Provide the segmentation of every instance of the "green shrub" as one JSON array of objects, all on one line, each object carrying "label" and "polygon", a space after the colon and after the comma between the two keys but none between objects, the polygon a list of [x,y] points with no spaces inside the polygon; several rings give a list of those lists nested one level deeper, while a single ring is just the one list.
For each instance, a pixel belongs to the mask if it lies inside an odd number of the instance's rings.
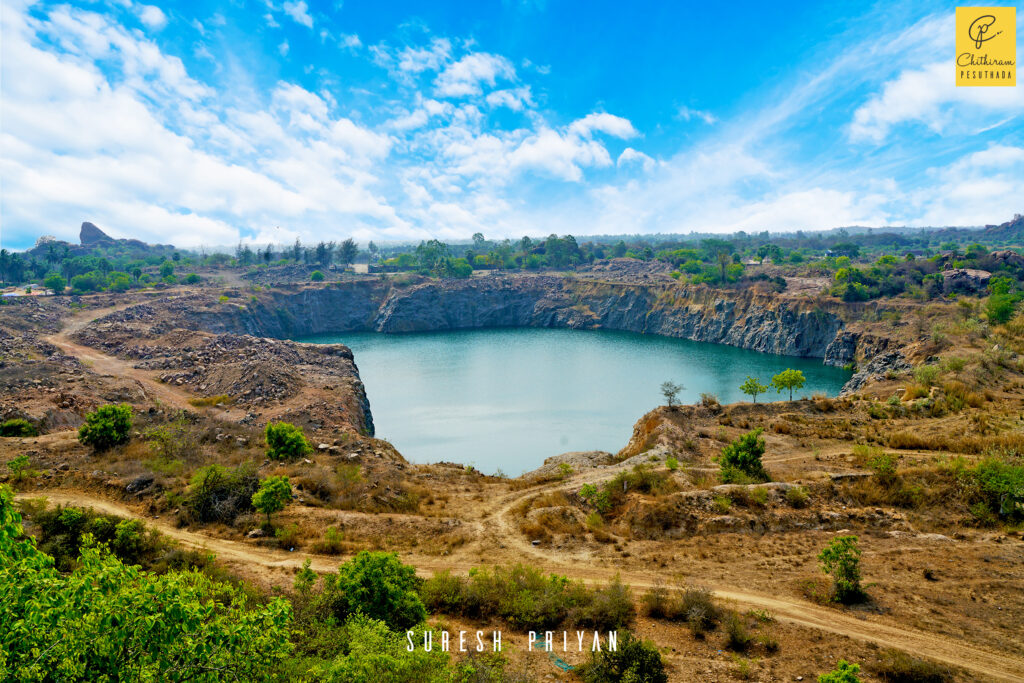
[{"label": "green shrub", "polygon": [[673,456],[669,456],[666,460],[666,466],[669,470],[674,472],[678,469],[679,465],[679,461]]},{"label": "green shrub", "polygon": [[748,650],[752,643],[753,637],[748,630],[744,618],[737,612],[731,611],[725,620],[726,642],[726,647],[736,652],[744,652]]},{"label": "green shrub", "polygon": [[339,654],[328,664],[315,667],[311,672],[316,680],[330,683],[371,682],[402,683],[446,683],[457,680],[448,669],[449,655],[441,650],[439,644],[435,642],[431,652],[424,651],[422,632],[414,632],[413,641],[417,645],[411,653],[406,650],[407,643],[405,634],[392,631],[384,621],[361,614],[355,614],[346,620],[338,635]]},{"label": "green shrub", "polygon": [[267,423],[264,433],[267,445],[267,456],[272,459],[280,460],[293,459],[311,453],[313,449],[304,436],[301,429],[287,422]]},{"label": "green shrub", "polygon": [[33,478],[37,473],[29,467],[29,456],[22,454],[8,462],[8,469],[10,470],[12,480],[17,483]]},{"label": "green shrub", "polygon": [[80,427],[78,435],[79,440],[82,444],[91,446],[98,452],[129,441],[132,424],[132,408],[126,404],[114,405],[110,404],[99,407],[95,412],[87,414],[85,423]]},{"label": "green shrub", "polygon": [[546,575],[536,568],[520,564],[512,567],[496,567],[492,569],[474,569],[468,577],[458,577],[442,572],[425,581],[421,590],[424,602],[431,611],[463,616],[473,619],[501,618],[514,627],[549,629],[565,623],[602,629],[613,629],[625,626],[632,622],[634,609],[627,589],[616,579],[604,587],[589,589],[581,583],[555,574]]},{"label": "green shrub", "polygon": [[999,518],[1014,522],[1024,521],[1024,465],[1015,465],[995,457],[987,457],[972,468],[959,467],[956,471],[958,481],[969,501],[997,514]]},{"label": "green shrub", "polygon": [[363,550],[350,561],[341,565],[337,574],[325,576],[323,590],[315,599],[315,610],[319,613],[342,621],[354,614],[361,613],[371,618],[382,620],[392,629],[405,630],[422,622],[426,616],[426,610],[418,592],[421,584],[413,567],[402,564],[395,553],[371,552]]},{"label": "green shrub", "polygon": [[833,671],[818,676],[818,683],[860,683],[860,677],[857,675],[860,671],[860,665],[849,663],[844,660],[840,660]]},{"label": "green shrub", "polygon": [[[61,575],[51,558],[38,549],[33,538],[24,534],[20,515],[12,508],[13,496],[6,487],[0,487],[0,607],[5,671],[14,674],[18,680],[177,680],[268,680],[288,654],[291,611],[287,602],[276,598],[263,605],[251,605],[245,594],[230,584],[214,582],[201,573],[172,571],[159,576],[125,564],[100,546],[85,543],[71,573]],[[80,510],[71,521],[84,525]]]},{"label": "green shrub", "polygon": [[324,281],[325,277],[324,272],[323,274],[320,270],[316,270],[311,273],[310,279],[314,282],[319,282]]},{"label": "green shrub", "polygon": [[197,284],[201,281],[201,277],[196,273],[189,273],[184,279],[184,283],[192,285]]},{"label": "green shrub", "polygon": [[273,476],[263,479],[259,484],[259,488],[252,496],[251,500],[253,507],[267,515],[267,525],[271,525],[271,514],[281,511],[291,501],[292,491],[288,476]]},{"label": "green shrub", "polygon": [[824,573],[832,577],[834,584],[834,599],[845,604],[861,601],[866,597],[860,583],[861,576],[859,563],[861,552],[857,544],[857,536],[838,536],[831,540],[818,556]]},{"label": "green shrub", "polygon": [[607,648],[599,652],[592,652],[589,661],[577,668],[584,683],[667,683],[668,679],[660,652],[654,643],[636,638],[627,630],[620,635],[615,652]]},{"label": "green shrub", "polygon": [[46,288],[53,290],[55,294],[63,294],[67,284],[65,279],[61,275],[54,273],[50,274],[44,279],[43,284]]},{"label": "green shrub", "polygon": [[231,469],[215,464],[197,470],[191,479],[185,506],[195,520],[202,522],[218,522],[232,524],[238,515],[253,510],[252,498],[259,486],[259,479],[253,467],[247,463]]},{"label": "green shrub", "polygon": [[642,603],[645,614],[652,618],[686,623],[695,637],[702,640],[706,632],[715,628],[721,616],[719,608],[714,604],[711,591],[697,587],[685,587],[679,590],[671,591],[661,586],[652,587],[644,596]]},{"label": "green shrub", "polygon": [[809,496],[807,489],[802,486],[795,486],[786,490],[786,500],[793,508],[803,508],[808,504]]},{"label": "green shrub", "polygon": [[0,426],[0,437],[33,437],[38,435],[38,429],[30,422],[21,418],[14,418],[4,421]]},{"label": "green shrub", "polygon": [[768,481],[769,477],[762,464],[762,457],[766,449],[764,439],[760,436],[764,430],[759,428],[743,435],[723,448],[717,460],[721,468],[721,478],[724,483],[744,483],[738,475],[742,475],[754,481],[761,482]]}]

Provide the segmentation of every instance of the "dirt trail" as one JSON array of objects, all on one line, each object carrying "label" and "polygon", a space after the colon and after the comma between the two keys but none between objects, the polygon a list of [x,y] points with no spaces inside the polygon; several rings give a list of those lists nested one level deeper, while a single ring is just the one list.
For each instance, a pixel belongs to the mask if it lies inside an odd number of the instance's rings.
[{"label": "dirt trail", "polygon": [[[874,615],[853,616],[841,611],[794,599],[746,591],[734,586],[710,586],[719,598],[733,602],[742,607],[768,610],[781,621],[908,652],[961,668],[992,680],[1024,681],[1024,658],[983,650],[949,637],[904,628],[882,621]],[[185,546],[215,552],[222,560],[267,568],[299,568],[308,557],[313,569],[321,572],[336,570],[341,558],[261,548],[247,543],[217,538],[175,527],[165,522],[145,517],[125,505],[78,492],[56,491],[37,491],[30,494],[18,494],[18,499],[46,496],[51,503],[87,506],[107,514],[143,519],[146,523]],[[556,564],[549,561],[537,561],[543,570],[555,571],[589,582],[605,582],[618,573],[624,582],[636,588],[646,588],[658,584],[658,575],[639,572],[624,573],[611,568]],[[420,575],[429,576],[439,571],[466,572],[474,565],[440,558],[407,554],[403,560],[414,565]],[[498,514],[495,523],[502,524],[503,515]],[[512,504],[506,500],[505,509]]]},{"label": "dirt trail", "polygon": [[[188,401],[196,397],[175,387],[157,381],[150,373],[133,367],[133,363],[104,353],[96,349],[76,343],[70,337],[92,322],[111,313],[125,309],[138,303],[137,302],[114,307],[82,311],[68,318],[61,331],[45,338],[46,340],[61,349],[65,354],[76,357],[95,373],[134,380],[147,399],[155,401],[184,410],[196,410]],[[219,411],[220,416],[228,420],[233,417],[230,410],[214,408]]]}]

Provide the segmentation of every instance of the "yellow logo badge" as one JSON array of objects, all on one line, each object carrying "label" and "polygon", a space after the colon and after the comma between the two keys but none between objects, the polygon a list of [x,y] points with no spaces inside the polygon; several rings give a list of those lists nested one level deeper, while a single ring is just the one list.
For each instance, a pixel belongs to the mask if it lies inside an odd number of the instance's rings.
[{"label": "yellow logo badge", "polygon": [[1016,86],[1016,7],[956,7],[956,86]]}]

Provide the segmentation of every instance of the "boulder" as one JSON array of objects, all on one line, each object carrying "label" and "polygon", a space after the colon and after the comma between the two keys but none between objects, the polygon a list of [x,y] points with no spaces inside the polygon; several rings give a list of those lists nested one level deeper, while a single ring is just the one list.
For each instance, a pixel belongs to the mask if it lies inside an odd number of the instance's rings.
[{"label": "boulder", "polygon": [[945,294],[954,293],[972,294],[985,292],[992,273],[983,270],[958,268],[949,270],[943,272],[943,290]]}]

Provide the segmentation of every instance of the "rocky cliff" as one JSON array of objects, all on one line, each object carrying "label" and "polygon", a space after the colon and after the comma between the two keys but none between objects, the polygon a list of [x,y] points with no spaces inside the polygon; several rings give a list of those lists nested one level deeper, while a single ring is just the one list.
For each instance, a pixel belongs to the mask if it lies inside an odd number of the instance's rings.
[{"label": "rocky cliff", "polygon": [[247,305],[196,313],[196,324],[207,330],[283,338],[350,331],[411,332],[493,327],[555,327],[622,330],[724,344],[770,353],[821,358],[830,365],[846,365],[858,355],[859,335],[845,332],[842,305],[822,305],[806,297],[756,293],[749,290],[724,292],[701,286],[687,286],[674,283],[631,284],[552,276],[509,275],[445,281],[431,280],[402,287],[382,280],[365,280],[322,287],[282,288],[263,293]]}]

